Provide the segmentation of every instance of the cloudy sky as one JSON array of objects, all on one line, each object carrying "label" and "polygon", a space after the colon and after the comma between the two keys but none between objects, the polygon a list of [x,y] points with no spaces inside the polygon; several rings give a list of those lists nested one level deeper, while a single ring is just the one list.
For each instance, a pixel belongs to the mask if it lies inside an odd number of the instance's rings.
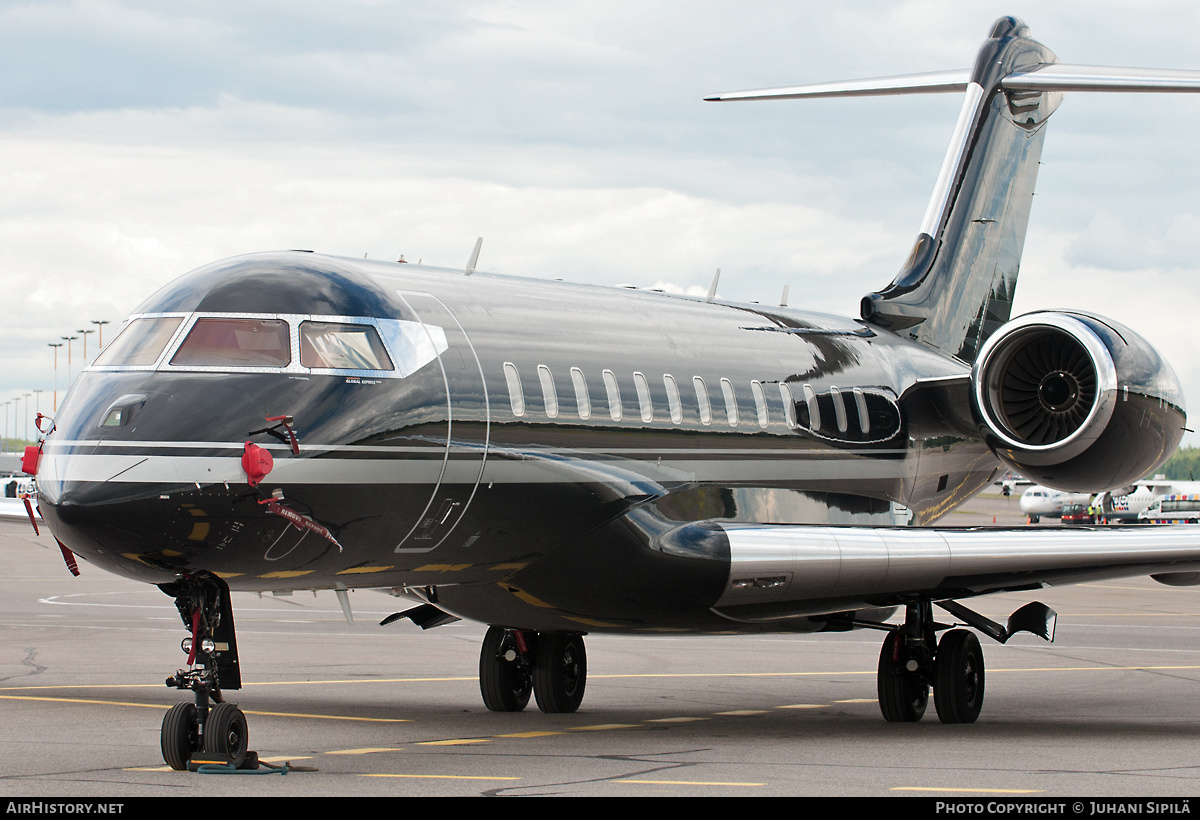
[{"label": "cloudy sky", "polygon": [[[996,16],[1016,13],[1064,62],[1200,69],[1200,3],[1188,2],[808,2],[804,0],[543,2],[241,0],[183,4],[138,0],[0,2],[0,401],[38,389],[47,412],[54,383],[52,342],[103,318],[114,325],[154,289],[196,266],[244,252],[288,247],[462,267],[477,236],[484,236],[480,270],[598,283],[704,289],[719,266],[723,298],[768,301],[789,284],[791,305],[855,315],[860,296],[891,281],[915,235],[961,101],[955,96],[712,104],[700,98],[724,90],[967,67]],[[1200,351],[1193,317],[1200,298],[1200,95],[1071,95],[1050,122],[1015,310],[1077,307],[1109,316],[1143,333],[1176,366],[1193,409],[1200,411]],[[59,361],[59,395],[68,377],[65,355]],[[74,342],[72,370],[77,373],[82,349]]]}]

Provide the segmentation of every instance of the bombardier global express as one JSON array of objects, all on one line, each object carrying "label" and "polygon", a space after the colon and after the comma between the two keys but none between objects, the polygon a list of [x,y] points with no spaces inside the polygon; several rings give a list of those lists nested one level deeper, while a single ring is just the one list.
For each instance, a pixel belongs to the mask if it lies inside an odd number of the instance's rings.
[{"label": "bombardier global express", "polygon": [[[246,716],[224,696],[242,686],[230,590],[382,588],[417,600],[403,615],[428,628],[463,617],[489,624],[479,658],[481,693],[489,710],[521,711],[532,694],[545,712],[574,712],[585,694],[585,634],[886,630],[876,678],[880,707],[888,721],[919,721],[932,693],[942,722],[974,722],[984,699],[984,662],[976,631],[1001,642],[1020,629],[1052,639],[1055,614],[1034,601],[997,625],[962,603],[977,595],[1150,572],[1165,583],[1200,583],[1200,541],[1190,530],[1150,527],[1088,531],[935,528],[928,526],[1010,468],[1044,485],[1075,491],[1125,486],[1158,467],[1176,448],[1186,424],[1181,388],[1170,366],[1136,332],[1108,319],[1069,310],[1010,314],[1046,123],[1067,91],[1200,91],[1200,73],[1064,65],[1014,17],[997,20],[970,70],[722,94],[714,101],[954,91],[964,97],[961,112],[910,257],[889,285],[862,298],[858,317],[840,318],[796,309],[512,277],[288,251],[241,256],[196,269],[150,296],[70,390],[41,446],[25,457],[39,484],[41,513],[72,566],[77,557],[173,596],[187,633],[187,662],[167,682],[191,695],[168,712],[160,731],[163,756],[176,769],[201,753],[244,763]],[[917,527],[891,527],[893,504],[910,508]]]}]

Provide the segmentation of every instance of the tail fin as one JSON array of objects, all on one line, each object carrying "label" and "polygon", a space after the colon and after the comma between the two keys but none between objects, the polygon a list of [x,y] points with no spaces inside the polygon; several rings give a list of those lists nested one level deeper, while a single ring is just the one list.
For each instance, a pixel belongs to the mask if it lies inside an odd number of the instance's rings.
[{"label": "tail fin", "polygon": [[1070,66],[1061,64],[1049,49],[1029,37],[1028,27],[1015,17],[997,19],[970,70],[729,93],[706,98],[714,101],[951,92],[965,92],[963,106],[912,251],[902,269],[885,289],[862,298],[861,315],[865,321],[906,335],[970,363],[994,329],[1009,321],[1047,119],[1060,103],[1064,91],[1200,91],[1200,72]]}]

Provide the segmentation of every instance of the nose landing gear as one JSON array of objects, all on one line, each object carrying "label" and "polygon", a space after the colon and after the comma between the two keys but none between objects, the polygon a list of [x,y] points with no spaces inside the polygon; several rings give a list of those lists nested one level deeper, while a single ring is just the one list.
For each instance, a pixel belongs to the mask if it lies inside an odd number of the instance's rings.
[{"label": "nose landing gear", "polygon": [[160,585],[161,590],[174,598],[181,617],[191,634],[181,645],[188,658],[188,668],[179,670],[166,680],[166,686],[193,692],[195,701],[175,704],[165,715],[160,734],[160,745],[165,762],[176,770],[184,770],[197,762],[225,764],[237,768],[255,768],[258,757],[247,748],[248,733],[245,716],[236,705],[224,702],[222,690],[241,688],[233,614],[227,584],[215,575],[204,573],[193,576],[182,576],[173,583]]}]

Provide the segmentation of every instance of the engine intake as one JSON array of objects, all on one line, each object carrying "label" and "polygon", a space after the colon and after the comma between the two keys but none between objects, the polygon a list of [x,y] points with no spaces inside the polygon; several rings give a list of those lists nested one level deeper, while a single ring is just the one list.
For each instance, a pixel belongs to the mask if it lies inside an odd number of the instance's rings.
[{"label": "engine intake", "polygon": [[1178,445],[1186,419],[1181,387],[1172,369],[1144,339],[1126,328],[1103,318],[1080,313],[1041,312],[1024,315],[1002,326],[983,344],[972,371],[972,398],[977,421],[994,453],[1009,467],[1042,484],[1068,491],[1098,491],[1133,482],[1163,463]]}]

